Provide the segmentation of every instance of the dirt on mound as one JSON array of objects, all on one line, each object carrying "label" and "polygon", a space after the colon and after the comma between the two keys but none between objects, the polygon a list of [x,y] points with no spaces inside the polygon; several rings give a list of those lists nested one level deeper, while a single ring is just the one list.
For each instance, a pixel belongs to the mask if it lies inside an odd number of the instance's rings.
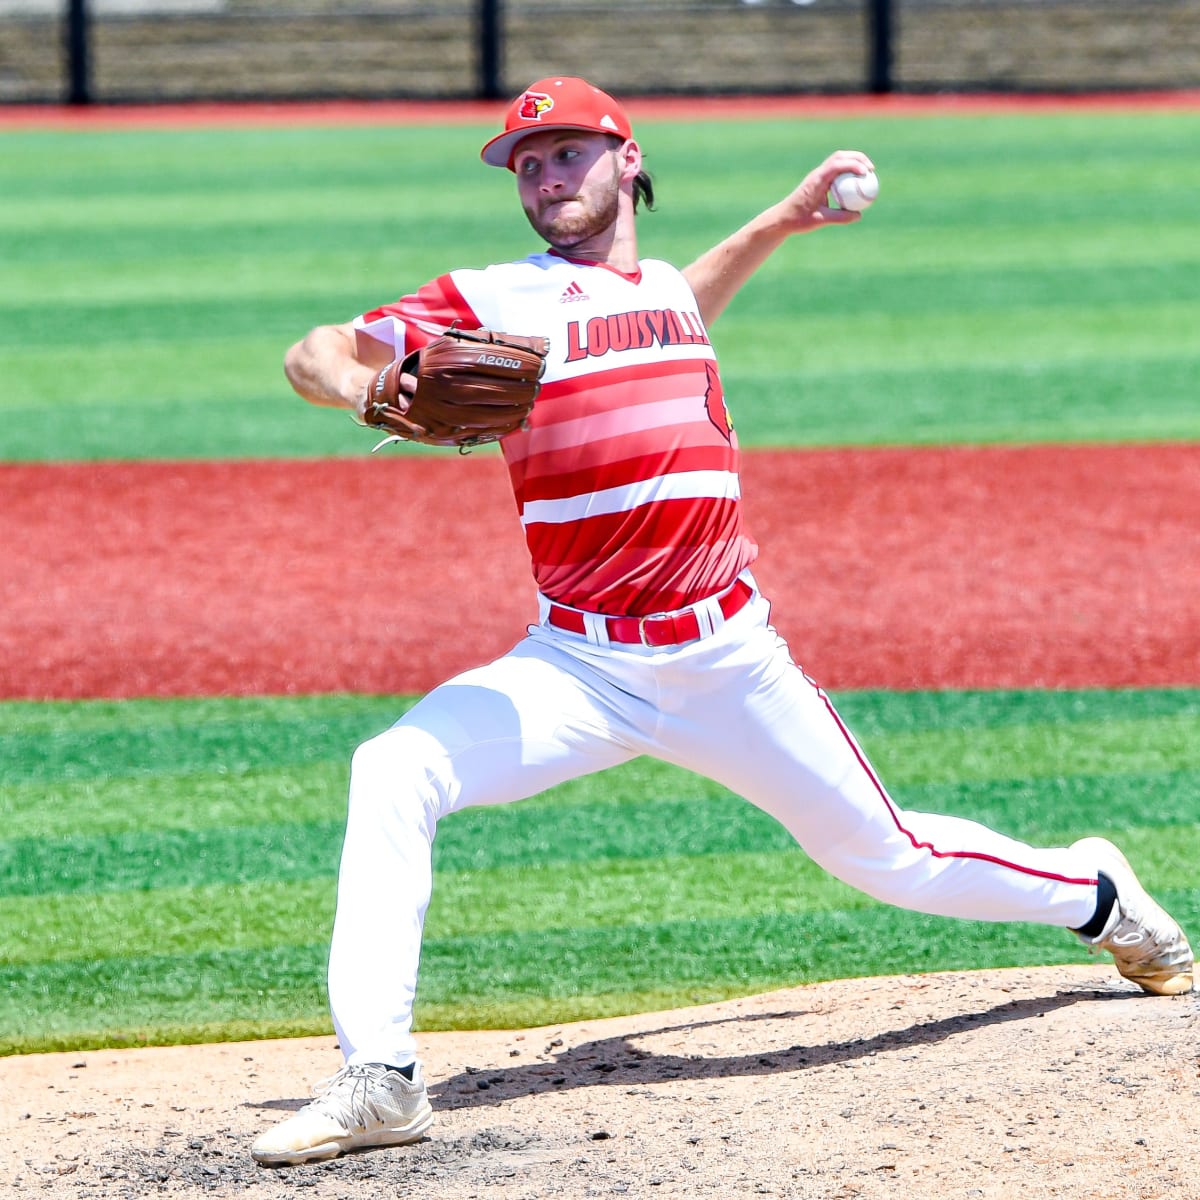
[{"label": "dirt on mound", "polygon": [[278,1171],[255,1167],[247,1152],[254,1135],[304,1103],[310,1083],[337,1070],[340,1060],[333,1038],[40,1055],[5,1060],[1,1143],[3,1190],[15,1195],[130,1198],[157,1195],[344,1198],[411,1194],[429,1200],[506,1197],[679,1196],[780,1196],[832,1200],[916,1197],[1188,1198],[1200,1195],[1200,1077],[1196,1028],[1200,998],[1145,998],[1100,962],[1092,965],[828,982],[678,1011],[520,1031],[427,1034],[420,1041],[437,1122],[423,1143]]}]

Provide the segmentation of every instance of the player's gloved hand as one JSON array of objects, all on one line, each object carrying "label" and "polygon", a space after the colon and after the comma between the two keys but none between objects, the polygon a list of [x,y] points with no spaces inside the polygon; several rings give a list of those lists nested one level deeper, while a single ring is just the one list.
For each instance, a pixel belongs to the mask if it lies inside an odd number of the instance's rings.
[{"label": "player's gloved hand", "polygon": [[452,328],[423,348],[385,366],[368,385],[363,408],[364,423],[389,432],[382,445],[394,440],[408,440],[430,445],[468,447],[494,441],[524,426],[538,393],[549,347],[547,338],[506,334],[484,329],[471,331]]},{"label": "player's gloved hand", "polygon": [[407,413],[409,404],[413,403],[413,393],[416,389],[416,377],[405,372],[403,362],[399,359],[394,359],[367,384],[364,412],[377,404],[398,409],[402,413]]},{"label": "player's gloved hand", "polygon": [[363,423],[376,425],[380,423],[380,419],[387,410],[394,410],[398,416],[403,416],[410,407],[417,383],[416,377],[404,371],[403,360],[394,360],[375,375],[367,386],[364,401],[361,406]]}]

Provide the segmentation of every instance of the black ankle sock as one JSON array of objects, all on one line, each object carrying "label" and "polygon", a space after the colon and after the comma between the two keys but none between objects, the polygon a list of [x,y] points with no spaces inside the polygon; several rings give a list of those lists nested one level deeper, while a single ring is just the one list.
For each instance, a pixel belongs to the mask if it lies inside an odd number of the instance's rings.
[{"label": "black ankle sock", "polygon": [[403,1067],[392,1065],[387,1066],[389,1070],[397,1072],[410,1082],[412,1082],[415,1068],[415,1063],[411,1063]]},{"label": "black ankle sock", "polygon": [[1117,899],[1117,892],[1115,886],[1109,877],[1102,872],[1098,872],[1097,903],[1095,913],[1089,922],[1075,931],[1084,938],[1093,939],[1100,935],[1107,923]]}]

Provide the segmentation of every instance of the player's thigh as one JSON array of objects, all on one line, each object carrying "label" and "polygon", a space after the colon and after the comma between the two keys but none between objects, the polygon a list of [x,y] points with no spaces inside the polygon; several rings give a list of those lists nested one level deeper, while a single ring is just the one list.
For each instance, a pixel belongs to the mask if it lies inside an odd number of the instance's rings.
[{"label": "player's thigh", "polygon": [[686,741],[675,746],[680,764],[709,776],[778,819],[813,857],[876,825],[876,836],[886,838],[896,833],[890,801],[866,757],[825,694],[789,660],[785,645],[765,649],[756,668],[746,673],[743,687],[732,683],[704,698],[703,707],[686,726]]},{"label": "player's thigh", "polygon": [[474,805],[505,803],[532,796],[563,781],[622,763],[636,754],[603,687],[575,662],[526,639],[501,659],[459,675],[429,692],[383,738],[403,741],[402,753],[414,758],[439,790],[441,814]]}]

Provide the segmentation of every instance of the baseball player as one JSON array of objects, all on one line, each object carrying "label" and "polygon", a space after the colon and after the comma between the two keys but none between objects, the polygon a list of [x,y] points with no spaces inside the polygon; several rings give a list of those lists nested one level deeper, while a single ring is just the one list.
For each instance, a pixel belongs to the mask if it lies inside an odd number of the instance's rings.
[{"label": "baseball player", "polygon": [[1093,837],[1062,848],[1032,848],[969,820],[904,810],[894,801],[824,692],[792,660],[751,571],[758,550],[742,520],[737,447],[708,330],[764,259],[794,235],[855,222],[860,215],[827,206],[828,188],[837,174],[874,169],[865,153],[834,151],[793,190],[682,270],[638,255],[634,214],[654,193],[628,118],[618,101],[581,79],[556,77],[532,83],[508,108],[503,130],[481,150],[484,163],[514,172],[520,204],[545,248],[520,261],[451,272],[345,324],[317,327],[287,353],[285,373],[303,399],[364,414],[383,380],[401,378],[395,404],[414,403],[415,374],[394,368],[451,325],[549,339],[544,379],[527,424],[500,439],[538,592],[539,620],[507,654],[436,687],[391,728],[358,747],[353,760],[328,976],[330,1005],[345,1064],[315,1100],[258,1139],[251,1153],[259,1163],[278,1165],[327,1158],[358,1148],[417,1141],[433,1120],[410,1026],[424,919],[431,892],[431,846],[439,819],[465,807],[518,801],[581,775],[648,754],[706,775],[776,818],[821,867],[880,901],[946,917],[1055,924],[1113,955],[1120,973],[1151,994],[1172,995],[1191,990],[1193,957],[1183,930],[1146,893],[1117,847]]}]

